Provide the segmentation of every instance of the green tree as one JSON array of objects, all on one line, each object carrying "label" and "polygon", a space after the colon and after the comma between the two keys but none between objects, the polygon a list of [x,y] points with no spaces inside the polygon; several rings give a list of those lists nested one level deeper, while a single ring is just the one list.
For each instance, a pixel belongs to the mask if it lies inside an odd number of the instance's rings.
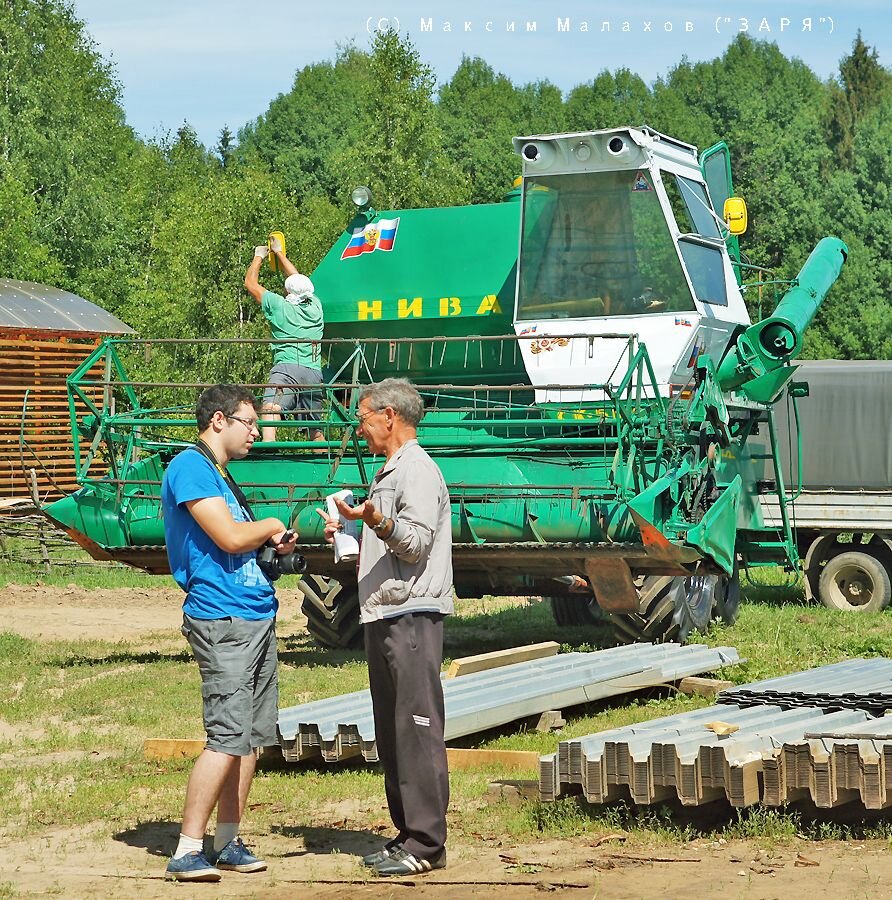
[{"label": "green tree", "polygon": [[283,187],[299,199],[315,196],[326,197],[334,203],[342,201],[343,182],[333,162],[351,146],[364,146],[371,123],[371,112],[366,99],[372,87],[369,56],[353,47],[341,48],[334,63],[319,63],[308,66],[296,73],[291,91],[274,99],[265,114],[241,130],[235,157],[242,162],[254,160],[276,175]]},{"label": "green tree", "polygon": [[363,117],[369,123],[362,144],[352,144],[333,159],[344,194],[357,183],[367,184],[372,190],[378,209],[391,209],[446,205],[466,202],[470,195],[468,179],[446,152],[433,96],[435,81],[431,68],[422,62],[417,51],[408,39],[389,31],[377,33],[373,38],[369,69],[370,87],[361,104]]},{"label": "green tree", "polygon": [[852,136],[851,165],[834,173],[828,184],[821,220],[849,245],[849,256],[840,279],[825,301],[807,338],[806,349],[811,356],[892,359],[892,234],[885,225],[892,216],[892,97],[886,97],[861,118]]},{"label": "green tree", "polygon": [[517,136],[562,130],[563,124],[563,105],[559,89],[545,81],[517,88],[504,74],[498,74],[482,59],[465,57],[449,82],[441,86],[437,105],[442,125],[445,152],[464,173],[471,185],[470,202],[493,202],[502,198],[511,188],[514,179],[521,173],[521,162],[513,148],[512,139]]},{"label": "green tree", "polygon": [[580,85],[571,90],[566,101],[566,122],[569,130],[593,130],[618,126],[650,124],[652,119],[653,99],[650,91],[641,78],[623,67],[614,73],[604,70],[590,83]]},{"label": "green tree", "polygon": [[[118,85],[110,69],[96,51],[70,6],[60,0],[7,0],[0,7],[0,177],[9,185],[16,180],[33,200],[33,216],[21,231],[39,248],[34,255],[19,255],[20,261],[34,258],[36,267],[29,273],[35,277],[51,277],[62,286],[77,290],[81,273],[95,266],[104,234],[115,230],[114,210],[121,181],[120,175],[139,145],[131,130],[125,125]],[[30,206],[20,204],[14,208],[27,217]],[[58,265],[48,268],[41,261],[52,257]],[[21,278],[30,274],[20,266]]]},{"label": "green tree", "polygon": [[892,74],[880,65],[877,50],[871,48],[863,41],[859,30],[853,45],[852,52],[840,62],[839,79],[830,82],[830,105],[828,119],[828,128],[830,143],[834,150],[836,162],[847,167],[852,166],[855,130],[860,121],[873,109],[892,93]]}]

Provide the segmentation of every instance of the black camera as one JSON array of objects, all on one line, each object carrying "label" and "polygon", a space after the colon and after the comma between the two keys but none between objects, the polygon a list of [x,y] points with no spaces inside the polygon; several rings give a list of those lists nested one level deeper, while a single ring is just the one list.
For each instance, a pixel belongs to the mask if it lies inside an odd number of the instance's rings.
[{"label": "black camera", "polygon": [[275,547],[266,545],[257,551],[257,562],[262,571],[270,581],[274,581],[283,575],[300,574],[306,570],[306,560],[301,554],[294,552],[284,555],[277,553]]}]

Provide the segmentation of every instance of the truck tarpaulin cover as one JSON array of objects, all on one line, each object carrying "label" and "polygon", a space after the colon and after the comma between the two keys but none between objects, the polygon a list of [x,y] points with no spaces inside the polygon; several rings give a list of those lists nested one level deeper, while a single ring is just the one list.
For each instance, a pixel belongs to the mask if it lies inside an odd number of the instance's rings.
[{"label": "truck tarpaulin cover", "polygon": [[[854,361],[823,360],[802,362],[793,380],[809,382],[810,396],[797,400],[802,441],[802,483],[804,489],[870,490],[892,490],[892,361]],[[796,451],[795,446],[795,422],[790,401],[782,397],[775,406],[780,450],[787,487],[795,486]],[[764,425],[756,440],[768,447],[767,429]]]}]

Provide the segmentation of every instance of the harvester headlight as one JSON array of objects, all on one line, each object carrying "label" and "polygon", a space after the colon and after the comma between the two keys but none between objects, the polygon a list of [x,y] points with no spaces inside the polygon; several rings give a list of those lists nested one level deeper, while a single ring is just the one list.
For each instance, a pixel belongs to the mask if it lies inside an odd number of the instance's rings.
[{"label": "harvester headlight", "polygon": [[372,197],[370,189],[366,186],[358,186],[351,192],[351,200],[361,211],[371,206],[372,202]]},{"label": "harvester headlight", "polygon": [[524,159],[529,162],[536,162],[540,160],[541,156],[541,152],[539,146],[534,143],[526,143],[521,152]]},{"label": "harvester headlight", "polygon": [[615,136],[608,141],[608,146],[607,148],[610,153],[617,156],[627,149],[626,142],[621,137]]},{"label": "harvester headlight", "polygon": [[582,140],[574,147],[574,154],[577,160],[581,162],[585,162],[589,160],[592,154],[592,150],[590,146]]}]

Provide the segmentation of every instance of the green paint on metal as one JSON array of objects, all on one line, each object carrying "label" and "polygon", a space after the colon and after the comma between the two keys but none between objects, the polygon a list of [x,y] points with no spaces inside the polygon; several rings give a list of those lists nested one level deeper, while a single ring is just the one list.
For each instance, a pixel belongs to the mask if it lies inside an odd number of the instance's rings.
[{"label": "green paint on metal", "polygon": [[742,480],[738,475],[722,492],[717,500],[707,509],[699,523],[687,531],[685,543],[698,549],[706,556],[715,560],[729,576],[733,573],[734,565],[738,510],[742,488]]}]

